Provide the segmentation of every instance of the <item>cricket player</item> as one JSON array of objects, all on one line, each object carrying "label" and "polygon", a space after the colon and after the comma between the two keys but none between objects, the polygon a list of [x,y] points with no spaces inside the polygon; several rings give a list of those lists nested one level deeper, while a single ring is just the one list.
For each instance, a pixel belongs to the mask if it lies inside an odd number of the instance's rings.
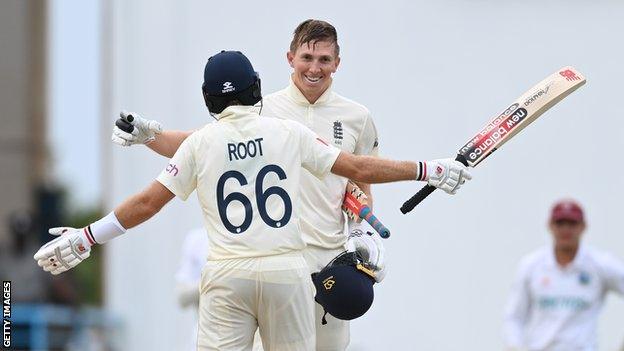
[{"label": "cricket player", "polygon": [[[261,114],[297,121],[308,127],[328,143],[346,152],[358,155],[377,155],[379,146],[376,129],[369,110],[365,107],[334,92],[332,88],[333,75],[340,65],[340,49],[335,28],[327,22],[318,20],[306,20],[296,27],[286,58],[293,70],[289,85],[284,89],[264,97]],[[348,179],[331,174],[320,180],[307,170],[303,170],[301,175],[300,224],[306,245],[304,256],[310,268],[310,273],[319,271],[344,249],[349,236],[344,234],[345,218],[340,209]],[[143,119],[134,113],[135,121],[133,135],[115,127],[112,138],[115,143],[125,146],[144,144],[163,156],[172,157],[180,145],[193,131],[164,131],[157,121]],[[317,351],[345,350],[350,340],[349,322],[327,316],[328,325],[323,326],[320,321],[324,313],[321,305],[316,305]],[[386,274],[382,242],[373,236],[351,235],[351,246],[356,246],[360,250],[371,250],[363,256],[374,258],[370,263],[370,267],[376,267],[376,278],[379,283]],[[369,205],[373,207],[373,198],[369,184],[358,182],[359,187],[367,194]],[[356,223],[350,221],[348,233],[353,233],[360,229]]]},{"label": "cricket player", "polygon": [[[201,280],[201,274],[207,259],[208,254],[209,240],[205,228],[199,227],[191,230],[185,235],[179,266],[175,276],[176,284],[176,292],[180,307],[192,309],[194,313],[195,321],[188,349],[195,350],[197,342],[198,330],[197,325],[199,300],[200,294],[199,288]],[[263,350],[258,331],[254,336],[253,351],[258,351]]]},{"label": "cricket player", "polygon": [[89,256],[91,246],[107,242],[150,218],[176,196],[184,200],[195,190],[197,194],[209,239],[207,262],[203,270],[200,288],[198,350],[251,350],[254,332],[259,328],[264,350],[315,350],[313,287],[308,267],[302,253],[305,244],[300,229],[299,207],[302,167],[320,179],[331,173],[366,183],[390,182],[404,180],[422,180],[453,195],[471,176],[461,163],[448,159],[420,162],[395,161],[346,153],[328,144],[305,126],[295,121],[273,118],[260,118],[255,104],[261,100],[260,79],[247,58],[239,51],[223,51],[207,60],[202,89],[208,110],[218,119],[186,138],[162,173],[143,191],[129,198],[103,218],[81,229],[54,228],[49,231],[62,236],[44,245],[34,256],[40,266],[53,274],[58,274],[74,267]]},{"label": "cricket player", "polygon": [[504,327],[504,339],[509,350],[588,351],[598,350],[596,329],[598,317],[607,293],[612,290],[620,295],[624,294],[624,263],[610,255],[581,244],[581,237],[586,227],[583,210],[575,200],[561,200],[554,204],[550,216],[549,227],[553,237],[553,245],[541,249],[525,257],[520,264],[516,279],[506,309]]}]

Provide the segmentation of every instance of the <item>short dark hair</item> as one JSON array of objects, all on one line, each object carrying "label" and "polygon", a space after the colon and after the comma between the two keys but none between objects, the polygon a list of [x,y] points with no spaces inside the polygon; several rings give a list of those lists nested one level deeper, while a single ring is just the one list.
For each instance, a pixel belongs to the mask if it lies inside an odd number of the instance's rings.
[{"label": "short dark hair", "polygon": [[335,27],[329,23],[325,21],[312,19],[308,19],[297,26],[293,34],[294,35],[290,45],[290,50],[293,54],[301,45],[306,44],[314,46],[317,41],[326,41],[335,44],[335,53],[338,57],[340,49],[338,44],[337,33]]}]

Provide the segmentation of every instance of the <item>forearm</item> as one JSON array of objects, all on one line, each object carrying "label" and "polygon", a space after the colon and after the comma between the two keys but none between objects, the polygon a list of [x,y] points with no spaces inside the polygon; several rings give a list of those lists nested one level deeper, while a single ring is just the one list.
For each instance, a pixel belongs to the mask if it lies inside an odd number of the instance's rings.
[{"label": "forearm", "polygon": [[381,183],[405,180],[416,180],[418,168],[418,164],[410,161],[399,161],[389,160],[371,156],[356,156],[342,151],[332,167],[331,172],[351,179],[357,182],[361,182],[369,184],[374,183]]},{"label": "forearm", "polygon": [[159,212],[162,207],[175,196],[167,190],[159,182],[155,181],[150,186],[141,192],[130,197],[117,207],[115,208],[114,212],[119,222],[125,229],[129,229],[138,225],[144,222]]},{"label": "forearm", "polygon": [[173,156],[184,140],[194,132],[192,131],[179,131],[169,130],[155,136],[155,140],[146,145],[157,153],[161,155],[169,158],[173,157]]}]

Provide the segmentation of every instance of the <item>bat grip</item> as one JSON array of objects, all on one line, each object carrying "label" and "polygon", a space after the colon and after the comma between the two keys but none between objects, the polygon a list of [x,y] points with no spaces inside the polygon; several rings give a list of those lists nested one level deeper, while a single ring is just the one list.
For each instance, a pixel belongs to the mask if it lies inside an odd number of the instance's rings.
[{"label": "bat grip", "polygon": [[408,200],[404,202],[400,209],[403,214],[405,214],[409,212],[421,202],[434,191],[436,190],[436,187],[430,185],[426,185]]},{"label": "bat grip", "polygon": [[[433,186],[429,185],[426,185],[408,200],[401,206],[400,211],[404,214],[408,213],[434,191],[437,189]],[[460,162],[466,166],[468,166],[467,161],[463,155],[458,154],[455,160]]]},{"label": "bat grip", "polygon": [[365,220],[378,232],[381,237],[385,239],[389,238],[390,234],[389,229],[384,226],[372,213],[371,209],[367,206],[363,206],[360,211],[359,216]]},{"label": "bat grip", "polygon": [[[120,129],[125,132],[130,133],[132,133],[134,129],[134,126],[124,119],[122,118],[120,118],[116,120],[115,125]],[[128,116],[131,117],[131,116],[132,115]]]}]

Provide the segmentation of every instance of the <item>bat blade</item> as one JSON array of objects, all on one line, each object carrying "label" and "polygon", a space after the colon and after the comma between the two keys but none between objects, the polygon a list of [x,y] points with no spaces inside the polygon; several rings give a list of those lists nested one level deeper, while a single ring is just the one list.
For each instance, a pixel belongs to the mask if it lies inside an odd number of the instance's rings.
[{"label": "bat blade", "polygon": [[486,125],[459,150],[458,154],[464,156],[468,166],[474,167],[518,133],[528,126],[546,111],[578,88],[585,84],[586,80],[584,76],[572,67],[568,66],[559,70],[543,80],[522,95],[500,114]]},{"label": "bat blade", "polygon": [[[480,163],[514,136],[528,126],[546,111],[577,89],[586,83],[585,77],[571,66],[566,66],[555,72],[534,86],[522,95],[500,114],[494,118],[484,127],[459,150],[456,159],[467,166],[474,167]],[[427,185],[402,205],[401,212],[405,214],[411,210],[436,189],[432,186]]]}]

